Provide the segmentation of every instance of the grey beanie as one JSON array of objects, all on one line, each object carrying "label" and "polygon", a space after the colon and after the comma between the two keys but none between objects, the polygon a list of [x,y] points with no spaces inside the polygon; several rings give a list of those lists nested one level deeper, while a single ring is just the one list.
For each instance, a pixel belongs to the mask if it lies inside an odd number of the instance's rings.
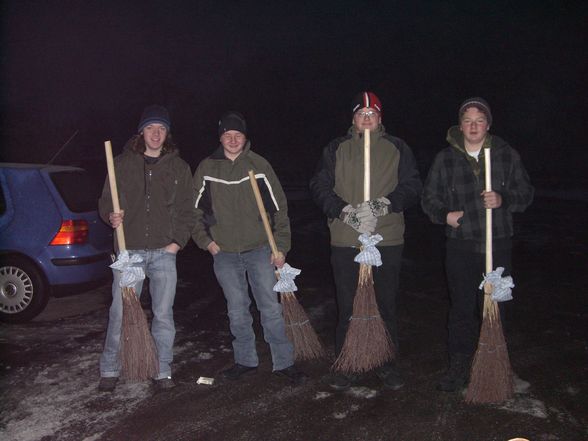
[{"label": "grey beanie", "polygon": [[492,116],[489,104],[486,100],[480,97],[474,97],[466,99],[460,106],[458,114],[458,121],[461,122],[461,119],[466,110],[471,107],[476,107],[480,111],[485,114],[489,125],[493,124],[492,123]]},{"label": "grey beanie", "polygon": [[138,133],[141,133],[144,128],[149,124],[158,123],[164,125],[169,132],[171,124],[169,113],[166,108],[158,105],[152,105],[144,108],[138,127]]},{"label": "grey beanie", "polygon": [[218,133],[220,138],[224,133],[231,130],[235,130],[240,132],[245,135],[247,135],[247,128],[245,120],[242,114],[238,112],[234,111],[228,111],[220,118],[218,128]]}]

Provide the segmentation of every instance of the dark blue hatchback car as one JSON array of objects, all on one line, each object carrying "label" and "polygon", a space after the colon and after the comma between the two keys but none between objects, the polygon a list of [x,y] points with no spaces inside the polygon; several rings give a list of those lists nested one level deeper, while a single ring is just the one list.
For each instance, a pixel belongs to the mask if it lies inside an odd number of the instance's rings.
[{"label": "dark blue hatchback car", "polygon": [[111,274],[112,229],[102,222],[97,213],[97,201],[101,187],[81,168],[54,165],[12,164],[2,163],[0,167],[0,320],[7,322],[24,322],[32,319],[44,309],[51,295],[80,293],[109,279]]}]

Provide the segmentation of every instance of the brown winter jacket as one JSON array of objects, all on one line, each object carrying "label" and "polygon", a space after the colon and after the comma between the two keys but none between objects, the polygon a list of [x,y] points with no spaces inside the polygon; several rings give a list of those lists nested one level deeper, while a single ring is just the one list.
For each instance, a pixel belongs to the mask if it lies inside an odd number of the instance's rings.
[{"label": "brown winter jacket", "polygon": [[[173,242],[183,248],[189,239],[194,217],[191,169],[188,164],[180,158],[177,151],[164,154],[155,164],[147,164],[143,154],[127,149],[115,159],[115,170],[121,210],[124,210],[124,229],[126,248],[130,250],[147,250],[163,248]],[[99,204],[99,210],[102,219],[107,223],[109,214],[113,209],[109,185],[107,178]]]}]

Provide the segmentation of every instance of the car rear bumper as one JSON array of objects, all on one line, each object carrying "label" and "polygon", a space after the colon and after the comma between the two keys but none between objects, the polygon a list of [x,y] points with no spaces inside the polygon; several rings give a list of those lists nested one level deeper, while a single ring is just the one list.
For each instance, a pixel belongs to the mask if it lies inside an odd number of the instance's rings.
[{"label": "car rear bumper", "polygon": [[47,280],[51,286],[62,285],[76,285],[105,280],[112,276],[112,271],[110,267],[112,260],[109,253],[100,253],[87,256],[67,257],[60,257],[52,256],[43,267]]},{"label": "car rear bumper", "polygon": [[50,261],[56,266],[67,266],[86,265],[98,262],[112,262],[110,253],[104,253],[98,255],[82,257],[68,258],[54,258]]}]

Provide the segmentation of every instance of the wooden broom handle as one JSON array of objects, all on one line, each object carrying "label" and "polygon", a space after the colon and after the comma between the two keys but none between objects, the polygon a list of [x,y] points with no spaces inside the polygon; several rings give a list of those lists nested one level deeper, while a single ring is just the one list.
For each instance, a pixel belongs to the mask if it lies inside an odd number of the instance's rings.
[{"label": "wooden broom handle", "polygon": [[[109,141],[105,141],[105,149],[109,183],[114,213],[120,213],[120,208],[115,173],[111,142]],[[122,222],[115,230],[119,252],[126,250],[123,225]]]},{"label": "wooden broom handle", "polygon": [[278,255],[278,251],[273,234],[271,229],[266,211],[264,206],[259,188],[253,171],[249,170],[248,174],[249,174],[251,184],[255,197],[260,215],[262,219],[264,227],[270,246],[273,255],[276,256]]},{"label": "wooden broom handle", "polygon": [[[492,246],[492,209],[486,208],[486,248],[485,252],[486,274],[490,273],[493,269]],[[491,176],[491,167],[490,148],[485,148],[484,151],[485,173],[485,191],[492,191]]]},{"label": "wooden broom handle", "polygon": [[370,173],[370,130],[365,128],[364,133],[364,201],[370,200],[370,178],[371,180]]}]

